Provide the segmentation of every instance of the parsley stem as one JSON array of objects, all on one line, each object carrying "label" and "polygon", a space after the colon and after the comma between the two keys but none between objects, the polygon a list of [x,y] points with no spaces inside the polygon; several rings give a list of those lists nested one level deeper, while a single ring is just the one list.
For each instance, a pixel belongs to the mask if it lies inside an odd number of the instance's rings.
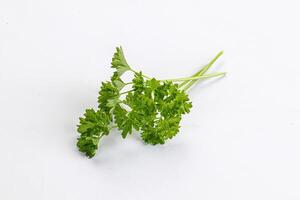
[{"label": "parsley stem", "polygon": [[[203,70],[204,70],[207,65],[204,65],[201,69],[191,76],[190,77],[200,76],[198,75],[201,74]],[[179,83],[179,87],[181,87],[185,85],[189,82],[191,81],[187,80],[185,81],[180,84]]]},{"label": "parsley stem", "polygon": [[116,125],[114,125],[109,128],[111,129],[119,127]]},{"label": "parsley stem", "polygon": [[133,91],[135,90],[130,90],[128,91],[126,91],[119,94],[122,95]]},{"label": "parsley stem", "polygon": [[100,140],[104,135],[105,134],[101,134],[99,137]]},{"label": "parsley stem", "polygon": [[[223,51],[220,51],[210,62],[196,73],[195,72],[194,76],[201,76],[207,72],[208,70],[215,62],[223,53]],[[186,86],[182,89],[185,91],[189,89],[192,85],[196,83],[199,79],[195,79],[197,80],[192,80],[188,82],[183,82],[183,85],[180,85],[180,87],[184,86],[184,85]]]},{"label": "parsley stem", "polygon": [[[143,74],[142,75],[142,76],[148,79],[152,79],[150,77]],[[140,73],[130,68],[129,70],[133,72],[134,73]]]},{"label": "parsley stem", "polygon": [[199,76],[194,76],[186,78],[169,79],[161,80],[159,81],[170,81],[174,82],[187,81],[193,80],[204,79],[211,78],[213,77],[225,75],[225,72],[217,72],[219,73],[215,73]]}]

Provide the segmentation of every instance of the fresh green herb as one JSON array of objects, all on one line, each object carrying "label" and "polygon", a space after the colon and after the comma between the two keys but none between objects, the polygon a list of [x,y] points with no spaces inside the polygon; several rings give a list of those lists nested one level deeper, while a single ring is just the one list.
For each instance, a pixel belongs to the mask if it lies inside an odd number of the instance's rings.
[{"label": "fresh green herb", "polygon": [[[99,106],[97,112],[93,109],[87,109],[78,126],[79,135],[77,145],[80,151],[90,158],[94,156],[98,148],[100,139],[104,136],[109,134],[110,130],[114,128],[118,128],[123,138],[125,138],[134,131],[140,132],[142,138],[145,143],[154,145],[159,144],[163,144],[169,139],[173,138],[179,131],[182,115],[190,112],[192,104],[186,92],[194,84],[199,80],[225,75],[225,73],[219,73],[205,74],[214,63],[224,52],[221,52],[210,62],[192,76],[183,78],[159,80],[148,76],[131,68],[127,62],[121,47],[117,47],[112,59],[111,67],[115,70],[110,81],[102,82],[98,99]],[[135,75],[131,82],[125,83],[121,78],[125,72],[131,72]],[[126,86],[130,86],[130,90],[123,91]]]}]

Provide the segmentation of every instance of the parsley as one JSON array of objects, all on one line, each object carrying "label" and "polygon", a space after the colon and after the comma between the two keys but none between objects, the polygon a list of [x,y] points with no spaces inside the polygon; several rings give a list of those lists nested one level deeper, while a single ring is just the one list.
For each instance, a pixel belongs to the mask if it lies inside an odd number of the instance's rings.
[{"label": "parsley", "polygon": [[[97,111],[93,109],[87,109],[81,118],[77,129],[80,135],[77,140],[77,146],[80,151],[90,158],[94,156],[98,148],[100,139],[104,136],[109,134],[110,130],[114,128],[118,128],[123,138],[126,138],[128,134],[132,134],[134,130],[140,133],[142,138],[145,143],[154,145],[159,144],[164,144],[167,140],[172,138],[179,132],[180,124],[183,115],[190,112],[192,104],[186,92],[197,80],[226,75],[223,73],[219,73],[205,74],[214,63],[224,52],[221,52],[210,62],[192,76],[183,78],[160,80],[155,79],[134,70],[130,67],[125,58],[123,51],[121,47],[117,47],[112,59],[111,67],[115,70],[110,81],[102,82],[99,94],[98,101],[99,105]],[[131,82],[125,83],[122,79],[122,75],[126,72],[130,72],[135,75]],[[126,85],[130,85],[131,89],[124,91],[123,90]]]}]

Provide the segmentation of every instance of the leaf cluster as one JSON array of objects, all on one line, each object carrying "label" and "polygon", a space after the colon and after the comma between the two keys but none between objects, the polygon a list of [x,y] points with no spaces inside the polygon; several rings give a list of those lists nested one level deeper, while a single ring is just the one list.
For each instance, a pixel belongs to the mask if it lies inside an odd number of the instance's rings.
[{"label": "leaf cluster", "polygon": [[[140,133],[142,139],[145,143],[154,145],[159,144],[164,144],[169,139],[173,138],[179,131],[182,115],[190,112],[192,104],[186,92],[176,82],[167,80],[163,81],[148,77],[141,72],[136,72],[128,65],[121,47],[117,47],[112,59],[111,66],[114,70],[113,74],[110,81],[102,82],[99,93],[98,100],[98,110],[87,109],[84,114],[80,119],[78,127],[79,136],[77,142],[78,149],[90,158],[94,156],[98,148],[100,139],[104,136],[109,134],[110,130],[115,127],[120,131],[122,137],[125,138],[134,132]],[[132,82],[126,83],[122,80],[122,75],[128,71],[132,72],[134,75]],[[123,92],[125,85],[130,85],[131,89],[127,91]]]}]

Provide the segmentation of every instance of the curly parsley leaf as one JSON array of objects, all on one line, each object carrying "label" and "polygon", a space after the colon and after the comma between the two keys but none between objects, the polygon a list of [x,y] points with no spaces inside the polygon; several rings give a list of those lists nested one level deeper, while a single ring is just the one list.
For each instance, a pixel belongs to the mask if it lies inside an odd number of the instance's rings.
[{"label": "curly parsley leaf", "polygon": [[77,146],[81,152],[85,153],[89,158],[93,157],[95,155],[98,148],[98,144],[101,137],[109,134],[109,124],[111,120],[111,116],[101,110],[96,111],[93,109],[87,109],[83,117],[80,118],[80,124],[78,125],[78,129],[77,129],[80,134],[80,135],[77,142]]},{"label": "curly parsley leaf", "polygon": [[131,69],[126,60],[123,52],[122,47],[118,47],[117,46],[116,51],[113,56],[111,64],[111,67],[116,69],[119,76],[120,76],[125,72]]},{"label": "curly parsley leaf", "polygon": [[136,120],[135,127],[141,130],[142,139],[147,143],[155,145],[156,144],[164,144],[166,139],[170,139],[176,135],[179,131],[181,118],[182,115],[189,112],[192,105],[187,95],[184,91],[179,90],[178,85],[171,82],[161,82],[153,78],[149,80],[145,81],[144,80],[141,73],[135,75],[133,82],[134,91],[128,94],[125,102],[131,109],[128,115],[134,116],[130,121]]},{"label": "curly parsley leaf", "polygon": [[116,105],[115,109],[114,110],[115,123],[117,124],[119,130],[122,130],[122,137],[125,138],[126,138],[127,134],[131,134],[133,129],[133,121],[132,121],[128,111],[120,106],[121,105]]},{"label": "curly parsley leaf", "polygon": [[115,86],[110,82],[102,82],[102,84],[101,88],[99,92],[98,100],[99,106],[98,106],[100,109],[106,111],[104,112],[109,112],[112,108],[110,104],[111,104],[111,101],[117,101],[117,100],[119,96],[119,91],[117,87]]}]

